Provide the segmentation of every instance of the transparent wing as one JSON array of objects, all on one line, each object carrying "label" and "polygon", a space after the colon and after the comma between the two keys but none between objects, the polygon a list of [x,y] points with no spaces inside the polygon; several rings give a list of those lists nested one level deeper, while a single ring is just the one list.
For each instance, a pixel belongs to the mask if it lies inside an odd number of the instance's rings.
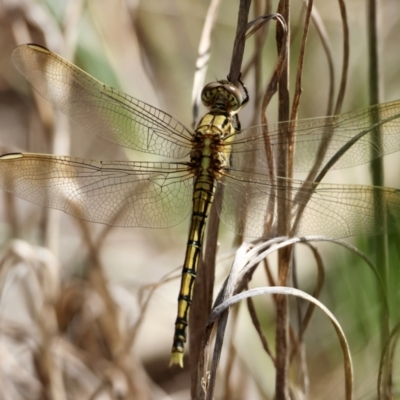
[{"label": "transparent wing", "polygon": [[[317,161],[318,155],[322,153],[320,164],[322,168],[331,158],[343,152],[334,165],[329,167],[333,169],[349,167],[359,165],[367,162],[374,158],[400,150],[400,100],[392,102],[380,104],[361,110],[336,116],[313,119],[305,119],[295,122],[295,142],[294,171],[309,171]],[[232,164],[234,169],[239,169],[248,165],[249,160],[257,160],[255,167],[258,171],[268,169],[265,149],[265,137],[263,131],[266,127],[261,125],[246,129],[238,133],[232,145],[233,160]],[[269,125],[269,136],[271,143],[273,159],[277,159],[277,153],[282,149],[281,137],[278,133],[280,124]],[[382,148],[378,150],[372,139],[372,134],[375,128],[380,128],[382,135]],[[376,155],[372,156],[371,148],[375,150]]]},{"label": "transparent wing", "polygon": [[5,190],[33,203],[61,210],[76,217],[89,221],[118,226],[136,226],[156,228],[163,228],[175,225],[185,219],[191,211],[191,202],[193,178],[184,163],[156,163],[115,161],[103,162],[60,156],[37,154],[21,153],[0,156],[0,187]]},{"label": "transparent wing", "polygon": [[[291,227],[297,227],[294,233],[296,236],[313,235],[323,235],[333,238],[342,238],[362,234],[378,234],[383,232],[383,220],[376,220],[374,209],[378,205],[384,208],[390,231],[399,230],[398,226],[400,214],[400,191],[395,189],[356,185],[320,184],[316,187],[302,181],[287,180],[292,190],[289,219]],[[233,231],[248,237],[261,237],[267,235],[271,236],[276,235],[276,225],[278,217],[277,204],[285,198],[283,190],[269,180],[268,176],[252,172],[232,171],[225,174],[219,183],[223,185],[224,198],[220,218]],[[298,215],[302,215],[299,222],[295,222]],[[271,229],[265,230],[269,221]]]},{"label": "transparent wing", "polygon": [[169,115],[149,105],[103,84],[77,67],[45,48],[37,45],[23,45],[16,48],[12,55],[12,60],[17,69],[23,74],[37,92],[68,116],[71,120],[80,124],[94,134],[107,140],[132,149],[168,157],[183,158],[190,153],[192,133],[176,120]]}]

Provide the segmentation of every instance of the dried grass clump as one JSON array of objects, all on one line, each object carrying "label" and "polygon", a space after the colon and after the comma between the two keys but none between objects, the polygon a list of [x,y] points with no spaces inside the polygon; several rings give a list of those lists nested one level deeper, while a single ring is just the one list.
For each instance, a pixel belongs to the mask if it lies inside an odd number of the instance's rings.
[{"label": "dried grass clump", "polygon": [[21,240],[13,240],[3,253],[0,265],[0,287],[2,316],[1,323],[2,340],[0,346],[1,357],[0,370],[0,398],[25,399],[81,399],[148,398],[148,390],[146,376],[130,350],[134,325],[125,304],[118,304],[112,296],[121,297],[118,292],[123,289],[106,285],[101,290],[90,279],[78,278],[64,279],[60,264],[47,249],[40,247],[33,247]]}]

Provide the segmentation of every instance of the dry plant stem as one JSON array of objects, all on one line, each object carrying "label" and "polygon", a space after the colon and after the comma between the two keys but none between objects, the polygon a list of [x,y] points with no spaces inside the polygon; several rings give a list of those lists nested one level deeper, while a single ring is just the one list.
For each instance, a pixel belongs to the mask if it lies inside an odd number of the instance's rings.
[{"label": "dry plant stem", "polygon": [[17,221],[17,216],[15,206],[15,198],[12,194],[8,192],[4,192],[3,194],[5,209],[5,214],[7,218],[8,223],[11,228],[9,235],[11,237],[15,238],[19,238],[20,234]]},{"label": "dry plant stem", "polygon": [[[251,289],[246,292],[241,293],[234,296],[225,301],[214,309],[209,321],[212,322],[219,318],[228,308],[240,301],[249,297],[268,294],[269,295],[274,294],[296,296],[316,304],[325,314],[328,317],[334,328],[338,337],[341,347],[344,359],[345,395],[346,400],[352,400],[353,380],[353,368],[351,360],[350,349],[343,330],[334,315],[320,302],[304,292],[297,289],[279,286],[277,287],[264,287]],[[285,400],[289,399],[289,389]]]},{"label": "dry plant stem", "polygon": [[392,372],[395,354],[396,347],[398,343],[399,333],[400,335],[400,321],[394,327],[391,332],[382,350],[379,368],[377,384],[377,395],[378,400],[394,399],[394,397],[388,391],[387,385],[385,381],[386,369],[390,371],[390,376]]},{"label": "dry plant stem", "polygon": [[[377,0],[368,0],[367,4],[369,63],[369,77],[370,105],[378,104],[381,102],[380,89],[379,57],[378,23],[379,9]],[[374,186],[384,186],[384,169],[382,157],[378,157],[379,153],[382,149],[382,133],[380,128],[376,127],[373,131],[371,147],[370,151],[372,156],[371,166],[372,182]],[[388,289],[388,246],[387,235],[379,235],[370,239],[376,255],[376,265],[378,266],[379,272],[386,289]],[[385,204],[381,201],[377,201],[374,207],[375,219],[376,223],[383,223],[385,232],[387,225],[386,216],[387,214]],[[387,363],[383,370],[384,395],[387,399],[391,398],[392,384],[391,369]],[[381,312],[380,317],[380,334],[381,346],[382,352],[388,339],[389,333],[388,321]],[[379,115],[373,113],[371,116],[371,123],[376,124],[380,119]],[[381,303],[384,299],[380,298]],[[375,198],[379,199],[379,195]]]},{"label": "dry plant stem", "polygon": [[[268,215],[272,215],[274,214],[276,194],[272,189],[273,184],[276,181],[275,176],[274,158],[268,131],[268,120],[266,112],[268,106],[273,96],[274,96],[278,89],[279,80],[286,65],[287,53],[287,40],[284,40],[280,49],[278,49],[278,59],[277,64],[263,97],[261,109],[261,120],[263,128],[264,143],[266,155],[267,157],[269,176],[271,183],[271,194],[268,201]],[[276,18],[286,35],[287,29],[286,23],[282,16],[278,14]],[[265,222],[265,233],[268,234],[272,226],[273,221],[271,217],[271,220]]]},{"label": "dry plant stem", "polygon": [[[216,198],[212,206],[209,218],[206,243],[205,242],[204,261],[200,260],[201,267],[198,274],[194,294],[192,310],[198,310],[191,312],[189,319],[190,351],[194,358],[191,363],[191,397],[196,399],[213,398],[215,380],[208,383],[208,339],[211,332],[211,328],[204,329],[205,323],[211,309],[212,294],[215,272],[215,267],[219,221],[217,213],[217,208],[221,201],[223,196],[223,192],[220,188],[217,193]],[[233,50],[230,70],[228,79],[234,83],[239,82],[241,65],[244,51],[244,37],[238,34],[244,31],[248,18],[248,14],[251,1],[245,0],[241,0],[239,9],[237,31]],[[195,323],[195,327],[191,325]]]},{"label": "dry plant stem", "polygon": [[[208,224],[207,236],[204,255],[204,262],[200,259],[201,267],[199,269],[200,281],[197,282],[194,292],[193,306],[192,310],[199,308],[198,312],[202,312],[202,316],[208,316],[211,309],[212,295],[212,290],[214,282],[216,253],[219,221],[216,208],[223,196],[223,191],[219,190],[211,209]],[[191,367],[191,396],[198,399],[203,398],[207,384],[201,380],[206,375],[207,363],[205,356],[201,357],[199,351],[204,348],[208,329],[204,332],[205,323],[207,318],[198,322],[192,312],[189,321],[190,342],[192,342],[192,335],[197,335],[194,337],[196,349],[195,347],[192,352],[192,343],[190,343],[190,350],[192,354],[196,354]],[[247,23],[251,0],[240,0],[235,43],[233,49],[230,69],[228,77],[233,83],[237,83],[239,80],[244,51],[245,39],[239,34],[245,30]],[[210,387],[206,394],[208,398],[212,398],[214,389],[215,382],[211,382]],[[197,292],[207,297],[205,301],[200,297],[196,300]],[[196,326],[192,326],[196,319]],[[203,288],[199,288],[199,282]],[[204,356],[207,352],[203,351]],[[197,333],[194,331],[200,329]]]},{"label": "dry plant stem", "polygon": [[[300,98],[302,93],[302,76],[304,64],[306,45],[308,35],[311,16],[313,5],[313,0],[309,0],[308,2],[305,19],[301,44],[297,67],[296,82],[294,97],[292,107],[290,120],[292,121],[290,128],[290,132],[295,132],[295,121],[298,115],[298,110],[300,102]],[[293,171],[293,156],[289,156],[289,171]],[[289,146],[294,146],[293,139],[294,135],[291,135],[292,140]],[[293,152],[289,152],[289,154],[293,155]]]},{"label": "dry plant stem", "polygon": [[[75,52],[76,39],[78,34],[76,27],[81,17],[83,0],[68,2],[64,11],[62,26],[60,30],[60,35],[59,52],[68,59],[72,58]],[[70,152],[70,135],[69,122],[67,116],[57,110],[56,115],[56,123],[53,128],[52,137],[51,153],[68,155]],[[56,255],[59,247],[60,223],[60,214],[53,210],[49,209],[46,214],[47,217],[45,229],[45,238],[46,246],[52,250]],[[51,44],[51,37],[46,38],[46,43]],[[46,32],[48,36],[50,32]]]},{"label": "dry plant stem", "polygon": [[[298,58],[295,89],[290,120],[292,121],[289,128],[288,147],[288,177],[292,178],[293,165],[294,161],[294,136],[295,128],[302,91],[302,76],[304,65],[306,46],[310,23],[313,6],[313,0],[309,0],[306,11],[299,57]],[[290,325],[291,351],[291,355],[289,358],[289,365],[293,357],[292,358],[293,349],[297,349],[300,345],[302,338],[301,334],[297,338],[292,327]],[[296,262],[294,262],[292,266],[293,270],[293,275],[295,275]],[[306,371],[302,369],[302,376],[306,377]],[[294,298],[297,305],[299,304],[300,299]],[[289,191],[288,198],[291,198],[291,194]],[[304,366],[304,361],[299,364]],[[301,326],[301,322],[299,320],[299,326]],[[286,212],[290,213],[289,208]],[[282,282],[281,284],[286,284]]]},{"label": "dry plant stem", "polygon": [[[301,317],[301,311],[299,307],[299,300],[295,299],[298,306],[299,328],[297,336],[293,338],[291,344],[292,344],[290,358],[290,364],[296,355],[299,357],[299,379],[301,379],[302,385],[307,399],[307,395],[309,388],[309,382],[307,364],[306,358],[305,345],[303,342],[303,336],[315,309],[315,303],[309,303],[306,311],[304,317]],[[317,280],[312,296],[317,299],[318,299],[323,286],[325,273],[324,272],[324,267],[322,257],[316,248],[310,243],[305,243],[305,245],[309,247],[312,252],[316,262],[317,268]],[[291,329],[291,334],[295,332]]]},{"label": "dry plant stem", "polygon": [[329,81],[328,101],[327,108],[325,115],[332,115],[333,111],[334,91],[335,85],[334,66],[333,55],[333,51],[330,44],[328,35],[323,22],[314,4],[312,11],[312,20],[317,32],[326,55],[328,65]]},{"label": "dry plant stem", "polygon": [[[261,51],[267,38],[268,32],[267,26],[265,26],[256,33],[255,38],[255,44],[253,54],[243,68],[242,75],[242,80],[246,82],[246,76],[252,67],[254,70],[254,92],[253,96],[254,104],[252,121],[250,125],[257,125],[259,118],[259,111],[261,106],[262,96],[262,62]],[[264,8],[262,11],[261,8],[260,1],[253,1],[254,15],[266,15],[271,14],[271,4],[269,0],[264,3]]]},{"label": "dry plant stem", "polygon": [[[224,338],[225,327],[226,327],[228,316],[228,312],[225,312],[218,321],[217,330],[211,367],[209,372],[204,369],[202,378],[203,382],[207,382],[207,392],[203,395],[201,386],[199,385],[196,399],[200,399],[205,398],[210,400],[214,398],[214,394],[216,378],[216,374]],[[218,304],[232,295],[236,285],[237,265],[240,265],[240,261],[247,256],[247,251],[251,246],[244,242],[236,253],[235,260],[230,274],[225,282],[223,287],[220,291],[214,304]],[[208,353],[206,348],[208,345],[213,327],[208,320],[205,338],[205,346],[204,355]],[[200,360],[205,363],[205,355]]]},{"label": "dry plant stem", "polygon": [[[270,265],[269,264],[267,258],[264,258],[264,270],[266,274],[268,281],[268,286],[277,286],[276,282],[271,271]],[[273,302],[275,303],[275,308],[276,306],[276,296],[274,295],[272,295]]]},{"label": "dry plant stem", "polygon": [[[379,275],[375,267],[368,258],[355,247],[348,243],[340,240],[333,240],[329,238],[321,236],[308,236],[300,238],[296,237],[292,238],[282,237],[274,238],[256,245],[248,243],[243,243],[237,252],[231,272],[223,288],[217,297],[213,311],[209,321],[210,327],[217,317],[219,322],[218,327],[226,321],[226,314],[227,310],[221,306],[223,301],[225,305],[234,303],[232,297],[243,300],[249,296],[249,292],[254,292],[254,290],[234,295],[237,290],[237,284],[241,285],[244,277],[250,273],[260,261],[264,260],[268,255],[273,253],[284,247],[293,245],[297,243],[302,243],[328,241],[342,246],[349,250],[364,260],[374,274],[379,285],[379,289],[384,293],[384,287]],[[351,361],[345,337],[342,331],[340,334],[342,347],[345,352],[345,361],[346,399],[351,399],[352,387],[352,368]],[[281,294],[283,289],[287,293],[293,294],[299,290],[282,287],[278,289],[269,287],[267,288],[260,288],[261,291],[273,295]],[[302,295],[301,297],[326,309],[318,300],[309,295]],[[383,305],[386,318],[388,314],[388,305],[386,299]],[[210,382],[215,379],[215,370],[211,368],[210,375]],[[334,317],[327,309],[326,314],[331,315],[332,321]],[[211,392],[207,398],[212,399]],[[220,315],[221,309],[226,310]],[[336,327],[341,331],[340,326]],[[209,379],[207,374],[205,379]],[[211,327],[207,332],[210,333]]]},{"label": "dry plant stem", "polygon": [[[322,258],[320,254],[316,248],[310,243],[305,243],[305,245],[309,247],[313,254],[317,267],[317,280],[316,285],[313,291],[312,296],[317,299],[321,292],[324,282],[325,274],[323,262]],[[304,334],[311,319],[313,313],[315,309],[315,304],[309,304],[304,316],[300,322],[298,338],[297,344],[300,344],[302,342],[302,338]],[[291,350],[290,360],[292,360],[298,350],[298,346],[294,345]]]},{"label": "dry plant stem", "polygon": [[229,73],[229,80],[234,84],[238,83],[240,77],[243,57],[245,45],[245,38],[240,33],[244,32],[247,24],[248,18],[251,2],[251,0],[241,0],[240,3],[239,8],[237,25],[236,34],[232,55]]},{"label": "dry plant stem", "polygon": [[[257,332],[261,342],[263,348],[267,354],[268,354],[272,361],[273,365],[275,365],[275,357],[272,352],[270,348],[267,340],[265,336],[260,322],[257,316],[253,301],[250,297],[247,300],[247,305],[252,322]],[[248,290],[248,287],[245,289]]]},{"label": "dry plant stem", "polygon": [[[219,222],[215,206],[213,206],[210,212],[207,237],[205,243],[205,258],[200,257],[196,283],[193,295],[191,310],[189,317],[189,349],[191,357],[190,369],[191,371],[191,396],[195,399],[198,383],[199,361],[203,340],[204,330],[212,304],[214,282],[215,278],[216,257]],[[220,5],[220,0],[213,0],[210,4],[205,21],[199,47],[192,93],[193,127],[195,126],[198,115],[200,96],[203,85],[210,55],[211,37]],[[222,193],[217,193],[216,198],[222,195]]]},{"label": "dry plant stem", "polygon": [[233,386],[233,382],[231,378],[232,373],[235,362],[234,362],[237,357],[236,349],[234,345],[233,334],[237,325],[239,307],[235,307],[231,310],[230,317],[230,324],[232,328],[230,330],[231,334],[228,347],[226,365],[224,373],[224,384],[223,395],[220,397],[226,400],[234,398],[236,393],[237,385]]},{"label": "dry plant stem", "polygon": [[198,374],[199,362],[204,341],[204,330],[211,310],[213,297],[213,290],[215,278],[216,256],[218,245],[217,241],[219,228],[219,220],[217,212],[218,197],[222,195],[222,191],[218,191],[215,197],[214,205],[211,209],[207,231],[207,236],[205,244],[206,251],[203,258],[200,258],[198,271],[191,309],[189,316],[189,347],[191,360],[190,364],[191,376],[191,392],[192,398],[195,398],[198,381]]},{"label": "dry plant stem", "polygon": [[[50,36],[59,39],[58,42],[62,41],[61,35],[55,23],[46,24],[46,28],[30,19],[36,15],[29,6],[25,7],[21,9],[22,13],[18,21],[13,20],[13,29],[15,42],[19,44],[19,40],[23,35],[24,39],[28,39],[28,42],[32,42],[29,26],[29,23],[33,23],[41,32],[46,42]],[[32,90],[32,97],[37,108],[37,112],[46,138],[48,139],[46,141],[49,145],[49,153],[53,149],[54,145],[55,119],[55,113],[51,107],[37,92]],[[46,244],[46,247],[51,248],[54,254],[57,254],[56,247],[47,245],[51,242],[49,238],[56,235],[56,229],[53,229],[53,217],[55,214],[53,210],[46,208],[43,213],[43,217],[42,224],[44,229],[41,229],[41,242]],[[21,35],[21,29],[25,34]],[[51,230],[52,235],[48,234]]]},{"label": "dry plant stem", "polygon": [[[339,92],[335,107],[334,114],[339,114],[342,104],[346,87],[349,59],[349,32],[347,16],[345,4],[342,0],[339,0],[339,3],[342,20],[343,32],[343,56],[342,71]],[[313,167],[310,171],[305,180],[307,182],[313,182],[318,171],[333,133],[331,129],[327,129],[324,138],[321,142],[317,151],[316,161]],[[321,173],[316,179],[318,182],[320,179]],[[328,103],[328,108],[330,108],[329,103],[330,105],[331,99]],[[299,216],[301,216],[301,212],[299,212]],[[331,86],[334,84],[331,81]]]},{"label": "dry plant stem", "polygon": [[[304,244],[309,247],[312,252],[316,262],[317,268],[317,280],[316,285],[312,294],[312,296],[318,299],[325,281],[325,270],[322,258],[319,252],[313,245],[309,243]],[[314,303],[309,305],[302,321],[300,335],[303,335],[311,319],[315,307]]]},{"label": "dry plant stem", "polygon": [[144,373],[137,367],[133,367],[129,351],[127,352],[124,345],[124,339],[121,334],[119,327],[115,304],[108,289],[106,279],[103,272],[96,248],[94,246],[86,223],[79,219],[78,221],[81,227],[85,242],[88,246],[90,259],[88,274],[88,278],[94,289],[98,294],[105,305],[106,311],[99,316],[99,323],[103,334],[105,338],[105,344],[109,354],[110,360],[113,360],[123,373],[126,380],[129,392],[125,398],[130,400],[139,399],[151,399],[144,379],[140,379],[140,375]]},{"label": "dry plant stem", "polygon": [[[355,137],[339,150],[324,166],[318,174],[322,161],[332,137],[333,131],[329,126],[329,117],[327,117],[327,127],[318,149],[315,163],[309,172],[302,186],[309,189],[311,181],[316,186],[330,169],[347,149],[353,145],[364,133],[361,133]],[[349,57],[349,33],[347,15],[345,5],[343,1],[339,0],[339,4],[341,13],[343,29],[343,56],[342,73],[340,87],[335,109],[335,114],[339,113],[342,104],[346,86]],[[305,207],[306,207],[308,200],[303,198],[302,204],[297,213],[296,218],[291,228],[291,236],[295,233],[303,213]],[[298,201],[297,196],[304,192],[300,189],[294,200],[295,204]],[[309,197],[311,197],[312,192],[310,191]]]},{"label": "dry plant stem", "polygon": [[205,20],[198,50],[198,56],[196,62],[196,69],[194,79],[192,94],[192,113],[193,117],[192,128],[194,129],[197,124],[201,92],[204,85],[205,77],[210,56],[211,38],[216,19],[221,1],[222,0],[212,0],[210,3]]},{"label": "dry plant stem", "polygon": [[[42,307],[38,311],[35,319],[41,335],[41,343],[35,356],[34,364],[43,386],[43,399],[54,400],[67,400],[67,393],[63,376],[62,371],[57,365],[54,358],[54,352],[53,348],[57,338],[57,321],[54,303],[50,298],[46,298],[46,291],[44,288],[44,299]],[[25,293],[30,291],[27,287]]]},{"label": "dry plant stem", "polygon": [[[276,363],[275,400],[287,400],[289,396],[288,371],[289,360],[288,337],[289,320],[288,309],[288,300],[286,296],[277,295],[276,320]],[[278,92],[279,98],[279,105],[278,118],[279,122],[289,121],[289,68],[288,70],[289,61],[287,56],[284,63],[284,68],[279,80]],[[282,201],[278,201],[278,236],[285,236],[288,232],[288,227],[290,211],[286,199],[286,194],[288,193],[287,180],[278,178],[278,190],[282,190]],[[287,144],[291,142],[288,124],[282,124],[280,128],[281,142],[283,144],[278,154],[277,167],[277,175],[284,178],[292,175],[288,170],[288,149]],[[279,251],[278,256],[278,284],[286,287],[290,274],[291,247],[287,247]],[[277,33],[276,35],[278,50],[284,47],[290,36],[289,9],[289,0],[283,0],[279,2],[278,11],[286,21],[287,27],[287,33],[283,31],[280,25],[277,25]]]},{"label": "dry plant stem", "polygon": [[346,8],[344,0],[338,0],[339,4],[342,21],[343,29],[343,58],[341,78],[339,91],[337,100],[334,112],[335,115],[340,113],[343,101],[346,88],[349,60],[349,29]]}]

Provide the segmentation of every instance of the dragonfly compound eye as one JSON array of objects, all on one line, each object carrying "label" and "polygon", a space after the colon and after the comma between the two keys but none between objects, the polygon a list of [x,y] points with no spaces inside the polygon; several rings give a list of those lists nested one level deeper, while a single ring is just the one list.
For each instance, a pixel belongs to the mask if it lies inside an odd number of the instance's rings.
[{"label": "dragonfly compound eye", "polygon": [[240,110],[243,102],[243,96],[240,90],[231,83],[224,81],[214,82],[209,84],[204,87],[201,96],[202,103],[207,107],[210,108],[224,109],[230,113],[235,113]]},{"label": "dragonfly compound eye", "polygon": [[204,106],[209,107],[214,103],[214,100],[218,91],[218,87],[222,85],[218,82],[212,82],[214,83],[207,84],[203,89],[201,95],[201,99]]}]

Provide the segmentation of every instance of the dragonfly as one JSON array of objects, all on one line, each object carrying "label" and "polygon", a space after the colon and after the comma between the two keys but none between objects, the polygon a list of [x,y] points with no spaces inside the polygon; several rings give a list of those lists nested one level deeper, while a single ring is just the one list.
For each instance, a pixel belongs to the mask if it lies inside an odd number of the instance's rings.
[{"label": "dragonfly", "polygon": [[[383,231],[383,218],[388,219],[388,230],[398,230],[396,222],[400,213],[400,190],[389,188],[355,185],[345,185],[287,179],[276,175],[277,157],[285,141],[281,132],[283,124],[240,128],[237,115],[248,100],[247,91],[227,81],[212,82],[204,87],[200,98],[208,110],[193,131],[165,112],[104,84],[53,52],[39,45],[29,44],[17,47],[12,54],[12,62],[38,93],[63,112],[73,121],[99,137],[130,149],[173,160],[169,161],[100,161],[47,154],[13,153],[0,156],[0,188],[33,203],[57,209],[87,221],[126,227],[166,228],[178,224],[191,214],[191,221],[183,266],[171,358],[171,364],[183,365],[184,348],[194,284],[202,248],[205,228],[211,205],[215,201],[220,219],[233,231],[243,236],[257,238],[276,235],[279,217],[278,203],[283,200],[287,202],[289,233],[296,236],[321,235],[336,239],[362,234],[377,234]],[[295,138],[294,170],[306,172],[315,169],[315,176],[326,169],[345,168],[365,163],[374,158],[400,150],[400,100],[336,116],[295,121],[292,125]],[[370,152],[374,131],[378,127],[382,134],[382,146],[376,148],[374,157]],[[382,205],[383,213],[375,213],[376,204]],[[270,151],[266,150],[266,129],[268,133]],[[222,196],[215,196],[220,189]]]}]

